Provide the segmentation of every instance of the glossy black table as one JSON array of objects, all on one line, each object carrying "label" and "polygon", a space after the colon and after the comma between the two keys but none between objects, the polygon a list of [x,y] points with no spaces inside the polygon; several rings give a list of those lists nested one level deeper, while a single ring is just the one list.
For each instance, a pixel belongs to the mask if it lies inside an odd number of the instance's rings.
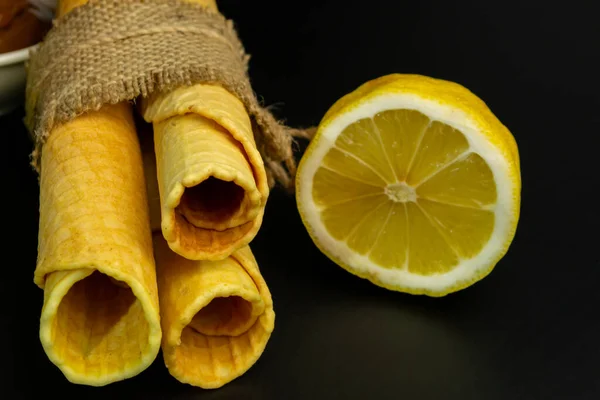
[{"label": "glossy black table", "polygon": [[392,72],[411,72],[457,81],[479,95],[516,137],[521,155],[523,184],[522,213],[516,237],[509,251],[490,276],[466,290],[438,299],[390,292],[351,275],[334,265],[314,247],[298,216],[294,200],[276,189],[269,199],[264,224],[252,247],[275,301],[276,328],[263,356],[248,373],[219,390],[206,391],[177,383],[168,373],[160,356],[150,368],[135,378],[99,389],[71,385],[47,359],[38,340],[38,323],[43,293],[32,282],[36,258],[38,207],[37,178],[27,163],[31,145],[22,124],[22,108],[0,119],[2,159],[2,251],[0,285],[0,336],[1,352],[0,399],[29,399],[36,395],[97,399],[519,399],[600,399],[600,280],[598,178],[598,150],[591,144],[600,126],[598,61],[595,56],[600,37],[592,8],[575,0],[555,9],[544,1],[400,1],[325,1],[321,2],[219,1],[223,13],[236,21],[240,35],[252,57],[250,74],[256,93],[293,127],[314,125],[336,99],[368,80]]}]

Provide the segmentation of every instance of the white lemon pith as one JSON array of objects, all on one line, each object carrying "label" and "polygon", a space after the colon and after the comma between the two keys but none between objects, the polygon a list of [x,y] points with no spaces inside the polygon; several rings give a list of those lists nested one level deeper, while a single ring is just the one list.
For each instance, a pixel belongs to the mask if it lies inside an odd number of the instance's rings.
[{"label": "white lemon pith", "polygon": [[411,293],[439,296],[465,288],[487,275],[506,252],[514,236],[519,216],[521,183],[518,151],[513,137],[478,97],[458,84],[416,75],[389,75],[367,83],[338,101],[326,114],[300,163],[296,180],[298,209],[310,236],[323,253],[348,271],[389,289]]}]

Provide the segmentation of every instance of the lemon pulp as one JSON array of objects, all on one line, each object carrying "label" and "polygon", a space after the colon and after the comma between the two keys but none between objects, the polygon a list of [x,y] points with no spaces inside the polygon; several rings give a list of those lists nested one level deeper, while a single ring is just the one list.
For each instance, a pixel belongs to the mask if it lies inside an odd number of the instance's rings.
[{"label": "lemon pulp", "polygon": [[433,120],[419,111],[407,109],[391,109],[376,114],[371,118],[363,118],[347,126],[339,135],[324,157],[314,176],[312,198],[319,211],[322,222],[332,237],[345,243],[353,251],[368,258],[381,267],[389,269],[402,269],[417,275],[442,274],[451,270],[464,260],[476,256],[489,240],[494,229],[495,215],[493,211],[497,199],[496,186],[492,172],[484,159],[470,148],[467,138],[458,130],[439,121]]}]

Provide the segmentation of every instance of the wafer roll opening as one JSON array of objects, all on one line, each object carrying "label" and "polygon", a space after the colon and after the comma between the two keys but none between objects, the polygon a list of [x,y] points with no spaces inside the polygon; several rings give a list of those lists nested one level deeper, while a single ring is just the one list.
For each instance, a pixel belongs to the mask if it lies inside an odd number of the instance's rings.
[{"label": "wafer roll opening", "polygon": [[239,214],[242,206],[245,195],[245,190],[234,182],[221,180],[214,177],[210,177],[194,187],[185,189],[179,205],[175,210],[183,215],[188,222],[197,227],[206,227],[207,221],[209,225],[225,225],[235,214]]},{"label": "wafer roll opening", "polygon": [[228,297],[216,297],[204,308],[197,312],[188,326],[202,334],[211,335],[228,335],[233,336],[246,331],[249,327],[253,325],[257,318],[257,313],[253,311],[253,303],[239,296],[230,296]]},{"label": "wafer roll opening", "polygon": [[[59,302],[50,329],[53,351],[60,360],[76,373],[102,377],[106,371],[115,368],[125,368],[139,364],[140,353],[150,352],[150,331],[143,307],[128,285],[123,282],[114,280],[108,276],[97,271],[84,270],[87,276],[73,283],[73,279],[82,277],[79,269],[67,274],[56,272],[48,275],[46,285],[53,292],[51,302]],[[65,286],[62,290],[56,290],[58,286]],[[66,289],[66,294],[60,297]]]}]

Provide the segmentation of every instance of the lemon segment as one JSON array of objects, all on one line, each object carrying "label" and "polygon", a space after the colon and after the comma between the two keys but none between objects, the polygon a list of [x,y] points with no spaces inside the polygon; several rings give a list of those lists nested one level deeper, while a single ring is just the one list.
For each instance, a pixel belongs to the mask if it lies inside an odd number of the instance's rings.
[{"label": "lemon segment", "polygon": [[404,181],[424,132],[428,129],[430,122],[429,118],[417,111],[404,109],[402,110],[390,110],[379,113],[372,118],[386,150],[386,157],[393,167],[396,180]]},{"label": "lemon segment", "polygon": [[442,235],[440,231],[416,203],[407,204],[409,220],[409,261],[408,270],[413,273],[424,275],[431,275],[444,273],[450,271],[459,263],[459,259],[450,242]]},{"label": "lemon segment", "polygon": [[333,170],[326,168],[319,168],[316,173],[313,191],[316,204],[322,206],[331,206],[351,200],[379,194],[383,194],[383,188],[356,180],[357,177],[349,178]]},{"label": "lemon segment", "polygon": [[417,185],[426,180],[431,176],[465,153],[469,149],[469,145],[464,135],[457,130],[449,126],[438,121],[432,121],[424,133],[420,142],[418,151],[415,151],[413,161],[411,165],[410,173],[406,180],[410,185]]},{"label": "lemon segment", "polygon": [[323,222],[332,236],[339,240],[343,240],[347,239],[355,228],[368,217],[369,212],[376,209],[387,202],[387,199],[382,195],[362,198],[335,205],[334,207],[326,208],[322,213]]},{"label": "lemon segment", "polygon": [[395,182],[395,175],[391,165],[385,156],[385,149],[376,127],[372,119],[362,119],[348,126],[340,135],[336,141],[334,148],[326,158],[326,161],[332,162],[341,155],[359,160],[383,181],[387,183],[391,183]]},{"label": "lemon segment", "polygon": [[493,205],[496,201],[497,196],[495,180],[489,167],[480,155],[472,153],[441,170],[417,188],[417,192],[420,197],[447,203],[475,207],[483,207]]},{"label": "lemon segment", "polygon": [[[363,255],[369,253],[376,248],[379,238],[382,237],[381,232],[381,226],[385,227],[389,225],[390,218],[394,211],[394,205],[385,199],[374,208],[365,212],[361,222],[354,227],[347,239],[348,246],[358,253]],[[382,236],[387,237],[387,235]]]},{"label": "lemon segment", "polygon": [[384,268],[405,268],[407,263],[408,237],[408,224],[406,208],[405,204],[394,204],[391,208],[386,223],[380,226],[380,234],[369,255],[369,259]]},{"label": "lemon segment", "polygon": [[345,152],[334,147],[330,151],[323,160],[323,166],[340,174],[360,182],[372,185],[383,185],[387,182],[392,182],[393,180],[390,176],[384,178],[382,173],[378,171],[370,164],[350,152]]},{"label": "lemon segment", "polygon": [[494,228],[495,215],[492,211],[473,208],[463,207],[440,203],[420,198],[419,203],[422,212],[426,214],[431,222],[435,226],[451,245],[459,257],[467,259],[477,255],[489,240]]}]

